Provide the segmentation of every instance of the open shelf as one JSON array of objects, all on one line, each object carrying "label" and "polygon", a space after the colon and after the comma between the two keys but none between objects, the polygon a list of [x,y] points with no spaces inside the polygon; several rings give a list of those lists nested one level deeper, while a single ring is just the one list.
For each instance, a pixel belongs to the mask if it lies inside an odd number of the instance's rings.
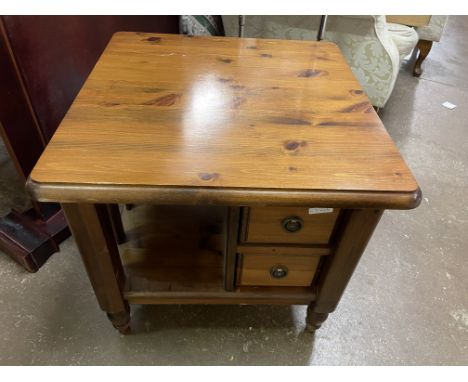
[{"label": "open shelf", "polygon": [[201,207],[183,206],[138,206],[123,213],[123,220],[127,235],[127,241],[119,247],[127,279],[124,295],[129,303],[140,304],[194,304],[198,303],[213,304],[260,304],[264,303],[307,304],[315,298],[311,287],[242,287],[230,292],[224,289],[223,245],[224,239],[223,231],[224,207],[205,206]]}]

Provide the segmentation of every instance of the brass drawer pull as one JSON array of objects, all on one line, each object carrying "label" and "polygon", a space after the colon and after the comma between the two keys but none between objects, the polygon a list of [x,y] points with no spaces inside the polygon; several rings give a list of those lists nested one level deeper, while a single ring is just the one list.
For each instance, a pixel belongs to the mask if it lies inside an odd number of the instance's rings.
[{"label": "brass drawer pull", "polygon": [[286,266],[280,265],[275,265],[270,269],[270,273],[273,278],[280,279],[286,277],[288,273],[288,269]]},{"label": "brass drawer pull", "polygon": [[302,219],[299,217],[295,216],[291,216],[284,219],[283,218],[282,224],[281,222],[283,228],[288,232],[293,233],[300,231],[303,227],[304,224]]}]

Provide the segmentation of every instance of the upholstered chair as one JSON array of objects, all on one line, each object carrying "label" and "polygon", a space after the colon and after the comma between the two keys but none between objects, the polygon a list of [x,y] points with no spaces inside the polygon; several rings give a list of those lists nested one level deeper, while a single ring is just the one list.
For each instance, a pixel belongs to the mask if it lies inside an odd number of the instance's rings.
[{"label": "upholstered chair", "polygon": [[434,42],[439,42],[442,36],[445,25],[449,17],[445,15],[432,15],[428,25],[416,28],[419,40],[417,44],[417,48],[419,52],[418,56],[415,62],[413,73],[414,76],[419,77],[422,73],[421,65],[428,55],[431,49]]},{"label": "upholstered chair", "polygon": [[[325,35],[325,39],[335,42],[339,46],[352,70],[366,92],[372,104],[379,108],[384,106],[391,94],[397,77],[402,59],[412,51],[418,40],[417,34],[413,28],[401,25],[393,25],[390,29],[386,22],[385,16],[328,16]],[[320,16],[245,16],[244,37],[293,39],[306,40],[315,40],[320,22]],[[222,16],[226,36],[238,36],[239,30],[239,21],[238,16]]]}]

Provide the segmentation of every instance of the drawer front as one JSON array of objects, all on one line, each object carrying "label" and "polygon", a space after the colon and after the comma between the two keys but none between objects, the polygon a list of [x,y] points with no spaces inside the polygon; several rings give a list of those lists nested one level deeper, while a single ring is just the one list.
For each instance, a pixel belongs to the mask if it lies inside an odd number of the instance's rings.
[{"label": "drawer front", "polygon": [[[284,254],[277,250],[272,251],[272,247],[264,251],[258,250],[251,252],[239,253],[237,272],[237,282],[239,286],[310,286],[313,280],[321,257],[317,255],[306,254],[307,250],[297,250],[296,254],[292,254],[292,251],[287,251],[288,253]],[[277,252],[277,254],[272,254],[272,252]]]},{"label": "drawer front", "polygon": [[333,209],[332,212],[319,213],[314,209],[295,207],[252,207],[244,211],[246,215],[243,220],[243,234],[242,241],[251,243],[302,244],[327,244],[333,231],[339,213],[339,209]]}]

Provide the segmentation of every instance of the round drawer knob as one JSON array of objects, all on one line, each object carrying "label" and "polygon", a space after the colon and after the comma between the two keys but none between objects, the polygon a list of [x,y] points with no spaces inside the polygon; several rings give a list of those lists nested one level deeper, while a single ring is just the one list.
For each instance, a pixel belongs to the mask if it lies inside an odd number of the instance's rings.
[{"label": "round drawer knob", "polygon": [[280,265],[274,265],[270,270],[270,272],[271,276],[277,279],[280,279],[286,277],[288,273],[288,269],[286,266]]},{"label": "round drawer knob", "polygon": [[297,232],[301,230],[303,226],[303,221],[302,219],[298,217],[292,216],[293,217],[288,217],[284,219],[283,218],[282,224],[283,228],[288,232],[292,233]]}]

